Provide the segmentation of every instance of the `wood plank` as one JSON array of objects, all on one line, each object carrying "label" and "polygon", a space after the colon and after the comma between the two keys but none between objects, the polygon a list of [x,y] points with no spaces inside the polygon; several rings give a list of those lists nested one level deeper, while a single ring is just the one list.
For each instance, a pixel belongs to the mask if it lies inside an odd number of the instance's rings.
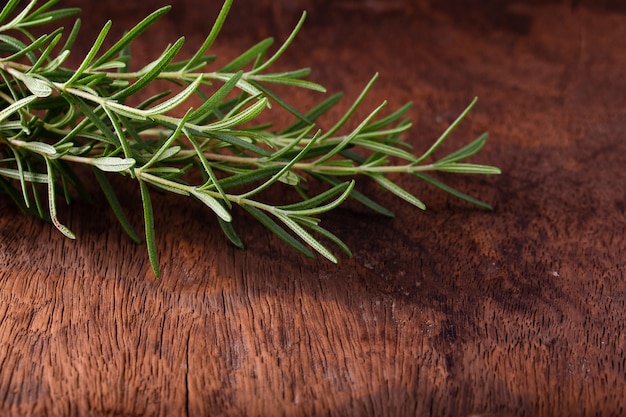
[{"label": "wood plank", "polygon": [[[405,140],[423,150],[477,94],[480,104],[454,137],[452,147],[489,129],[492,138],[477,161],[500,165],[505,173],[495,178],[445,178],[458,187],[495,205],[494,213],[474,209],[409,178],[400,180],[405,187],[422,195],[429,209],[422,214],[365,183],[360,188],[393,207],[398,219],[386,220],[349,205],[323,219],[354,251],[354,257],[336,265],[301,258],[249,218],[239,215],[236,225],[246,239],[247,251],[231,248],[208,211],[196,203],[154,193],[158,245],[163,268],[161,280],[152,278],[145,248],[128,241],[109,211],[81,203],[60,209],[62,218],[79,237],[75,242],[65,239],[51,226],[20,215],[7,199],[0,200],[0,415],[186,415],[263,416],[267,415],[486,416],[619,416],[626,411],[626,280],[624,185],[626,181],[626,8],[616,3],[517,2],[506,7],[473,1],[471,11],[451,0],[404,15],[395,10],[375,13],[331,7],[315,10],[295,46],[279,63],[286,68],[311,64],[315,79],[354,98],[376,70],[382,74],[366,105],[372,108],[386,98],[393,107],[414,99],[414,126]],[[159,34],[166,43],[184,33],[197,46],[208,29],[193,0],[184,0]],[[237,2],[217,50],[232,55],[273,29],[264,27],[236,37],[232,24],[260,19],[237,10]],[[133,182],[120,180],[133,224],[141,225],[139,194]],[[153,35],[139,54],[159,53],[163,43]],[[316,97],[300,93],[292,98],[306,105]],[[91,13],[84,27],[97,26],[98,13]],[[97,10],[106,10],[114,2],[100,2]]]}]

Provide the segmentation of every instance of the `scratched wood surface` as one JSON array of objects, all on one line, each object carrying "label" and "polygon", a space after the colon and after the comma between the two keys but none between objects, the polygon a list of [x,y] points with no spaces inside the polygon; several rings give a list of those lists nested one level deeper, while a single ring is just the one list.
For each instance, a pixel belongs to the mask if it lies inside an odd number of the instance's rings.
[{"label": "scratched wood surface", "polygon": [[[371,108],[385,98],[395,107],[414,99],[414,126],[406,138],[417,150],[426,148],[475,95],[481,97],[478,107],[454,136],[450,148],[488,129],[492,138],[476,161],[502,166],[504,175],[490,178],[447,178],[451,183],[494,204],[494,212],[479,211],[408,178],[400,183],[423,197],[430,210],[420,213],[365,183],[362,190],[389,204],[399,217],[387,221],[350,205],[323,219],[355,252],[336,265],[302,259],[246,216],[238,216],[235,226],[243,231],[248,250],[232,249],[207,211],[194,202],[153,194],[163,279],[153,279],[144,246],[135,246],[125,237],[109,211],[81,203],[62,209],[62,217],[79,237],[75,242],[65,239],[48,224],[20,216],[8,201],[0,199],[0,414],[4,416],[86,415],[361,416],[618,416],[626,413],[626,255],[624,240],[626,225],[626,9],[621,2],[462,2],[449,0],[416,7],[377,8],[381,2],[364,2],[363,10],[328,5],[314,9],[294,48],[278,63],[286,68],[312,65],[315,79],[353,99],[376,70],[382,76],[364,106]],[[167,42],[185,34],[190,47],[199,45],[219,6],[211,2],[204,15],[197,3],[185,0],[136,51],[154,57]],[[231,56],[269,34],[284,40],[281,24],[289,26],[296,18],[289,10],[279,25],[235,6],[215,51]],[[157,4],[102,2],[87,5],[85,37],[111,16],[119,32]],[[140,201],[134,183],[117,182],[127,193],[124,203],[138,229],[141,224]],[[293,97],[305,106],[317,98],[306,94]],[[256,29],[239,35],[235,27],[246,23]],[[283,16],[278,8],[267,15]]]}]

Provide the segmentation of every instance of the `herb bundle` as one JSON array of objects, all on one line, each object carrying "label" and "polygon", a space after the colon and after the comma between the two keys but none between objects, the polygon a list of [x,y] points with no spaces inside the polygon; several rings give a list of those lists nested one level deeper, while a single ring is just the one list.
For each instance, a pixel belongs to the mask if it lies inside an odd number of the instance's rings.
[{"label": "herb bundle", "polygon": [[[483,148],[487,134],[435,162],[429,158],[473,107],[475,100],[424,153],[417,157],[399,137],[412,126],[406,116],[410,103],[383,116],[384,102],[347,133],[340,133],[372,86],[375,76],[348,110],[328,131],[316,129],[315,120],[339,102],[340,94],[334,95],[304,113],[276,94],[272,86],[284,85],[324,92],[323,86],[306,80],[309,68],[274,73],[270,68],[292,42],[303,22],[305,13],[285,42],[271,53],[272,39],[261,41],[219,69],[208,70],[217,57],[208,53],[225,20],[233,0],[226,0],[209,35],[190,59],[176,59],[185,39],[181,38],[166,47],[160,56],[137,71],[130,70],[130,44],[170,8],[162,8],[149,15],[105,51],[103,45],[112,22],[105,25],[79,66],[73,70],[63,66],[80,31],[80,18],[66,37],[62,27],[37,37],[31,29],[77,14],[78,9],[53,9],[57,0],[48,1],[38,7],[35,0],[18,9],[19,0],[8,0],[0,14],[0,194],[10,197],[24,213],[33,213],[52,222],[66,237],[76,236],[57,219],[56,199],[63,195],[68,202],[76,195],[88,198],[83,182],[95,179],[124,230],[136,243],[141,241],[126,216],[106,173],[117,173],[136,181],[142,199],[145,237],[152,268],[158,277],[159,271],[150,191],[156,189],[195,198],[207,206],[217,217],[224,233],[237,247],[244,247],[231,222],[233,205],[238,205],[297,251],[311,257],[315,251],[335,263],[336,258],[322,241],[332,242],[349,255],[350,251],[340,239],[321,226],[318,215],[333,209],[350,197],[386,217],[394,214],[354,188],[359,177],[366,177],[420,209],[426,208],[422,201],[386,177],[390,173],[408,173],[460,198],[483,207],[489,206],[448,186],[426,173],[433,171],[473,174],[499,174],[498,168],[462,162]],[[290,185],[299,202],[276,206],[262,201],[260,193],[279,182]],[[260,113],[274,106],[281,106],[295,116],[292,124],[280,130],[257,121]],[[163,91],[136,105],[127,104],[159,79],[171,82],[175,91]],[[327,185],[325,191],[312,196],[306,182],[315,180]],[[189,105],[193,95],[202,99],[196,109]],[[75,167],[89,167],[94,176],[86,175]]]}]

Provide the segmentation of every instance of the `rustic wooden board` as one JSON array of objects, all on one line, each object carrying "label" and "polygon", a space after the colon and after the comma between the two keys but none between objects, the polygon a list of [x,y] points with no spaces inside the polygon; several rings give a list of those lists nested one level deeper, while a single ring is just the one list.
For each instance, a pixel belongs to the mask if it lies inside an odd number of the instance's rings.
[{"label": "rustic wooden board", "polygon": [[[494,213],[471,208],[408,178],[401,184],[423,196],[430,210],[420,213],[365,184],[363,190],[390,204],[399,216],[387,221],[348,205],[323,221],[354,249],[354,259],[342,259],[339,266],[301,258],[244,215],[235,225],[246,232],[248,251],[235,250],[223,238],[209,212],[194,203],[154,194],[162,280],[152,278],[144,247],[130,243],[109,213],[82,203],[62,210],[62,216],[79,237],[74,243],[37,219],[21,217],[8,201],[0,200],[0,415],[205,415],[548,416],[623,415],[626,405],[626,257],[624,239],[626,224],[626,8],[618,2],[563,4],[559,2],[470,2],[449,1],[420,7],[405,15],[394,9],[376,13],[330,6],[314,10],[293,50],[279,63],[285,67],[313,65],[313,78],[353,99],[376,70],[382,75],[367,104],[372,107],[387,98],[393,107],[414,99],[414,127],[406,140],[423,150],[477,94],[480,105],[454,136],[452,147],[488,129],[492,139],[476,161],[501,165],[505,173],[493,178],[448,178],[453,184],[494,204]],[[195,2],[185,0],[138,53],[157,54],[165,43],[185,33],[190,44],[198,46],[214,15],[200,16]],[[257,15],[247,15],[236,8],[216,49],[231,56],[274,29]],[[120,180],[133,223],[142,224],[137,188]],[[87,28],[115,14],[112,1],[93,5],[108,15],[86,14]],[[257,22],[258,30],[238,37],[233,27],[243,20]],[[293,99],[312,103],[315,98],[304,94]],[[122,10],[135,12],[132,1]],[[121,24],[135,20],[119,15]]]}]

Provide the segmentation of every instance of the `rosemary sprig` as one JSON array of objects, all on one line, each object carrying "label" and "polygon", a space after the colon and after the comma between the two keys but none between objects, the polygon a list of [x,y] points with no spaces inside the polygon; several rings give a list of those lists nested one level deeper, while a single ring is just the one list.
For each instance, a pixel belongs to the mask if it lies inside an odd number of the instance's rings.
[{"label": "rosemary sprig", "polygon": [[[226,0],[209,35],[191,59],[175,60],[185,39],[169,44],[160,56],[137,71],[130,71],[130,44],[170,8],[165,6],[148,16],[105,51],[101,50],[112,22],[106,23],[77,69],[63,67],[80,29],[79,18],[61,46],[64,31],[61,27],[36,38],[30,29],[76,14],[79,9],[53,9],[56,0],[51,0],[38,7],[35,0],[18,10],[19,0],[8,0],[0,13],[0,192],[12,199],[23,212],[32,212],[50,221],[65,235],[74,239],[74,234],[57,219],[56,199],[61,192],[69,203],[73,188],[85,197],[83,182],[89,180],[76,172],[76,166],[89,166],[121,225],[133,240],[140,241],[124,212],[106,173],[117,173],[137,181],[144,208],[145,238],[153,271],[159,275],[151,199],[151,188],[192,197],[206,205],[217,217],[226,236],[238,247],[244,246],[231,223],[233,205],[238,205],[297,251],[311,257],[315,251],[335,263],[337,259],[319,238],[330,240],[349,255],[350,251],[340,239],[320,226],[318,215],[334,209],[349,197],[388,217],[394,214],[355,189],[355,181],[363,175],[419,209],[426,208],[422,201],[386,177],[390,173],[409,173],[464,200],[488,208],[486,204],[464,194],[426,174],[430,171],[476,174],[499,174],[498,168],[462,162],[482,149],[488,134],[484,134],[462,148],[436,161],[425,162],[474,106],[476,99],[424,154],[417,157],[399,137],[412,126],[406,116],[410,104],[382,117],[385,102],[375,109],[351,131],[340,134],[376,80],[375,75],[343,117],[325,133],[315,127],[315,120],[338,103],[340,95],[332,96],[304,114],[273,92],[272,85],[284,85],[324,92],[323,86],[306,80],[309,69],[273,73],[270,68],[291,43],[303,23],[305,13],[286,42],[271,54],[272,38],[258,43],[218,70],[208,70],[216,58],[208,53],[225,20],[233,0]],[[278,132],[256,122],[258,114],[271,108],[274,103],[295,115],[294,123]],[[302,201],[278,206],[263,202],[260,193],[278,182],[290,185]],[[128,99],[141,93],[158,79],[171,81],[179,89],[160,93],[137,105],[128,104]],[[307,181],[313,179],[329,186],[319,195],[308,195]],[[193,109],[188,103],[193,95],[201,98],[201,105]],[[47,210],[42,202],[41,192],[47,192]]]}]

